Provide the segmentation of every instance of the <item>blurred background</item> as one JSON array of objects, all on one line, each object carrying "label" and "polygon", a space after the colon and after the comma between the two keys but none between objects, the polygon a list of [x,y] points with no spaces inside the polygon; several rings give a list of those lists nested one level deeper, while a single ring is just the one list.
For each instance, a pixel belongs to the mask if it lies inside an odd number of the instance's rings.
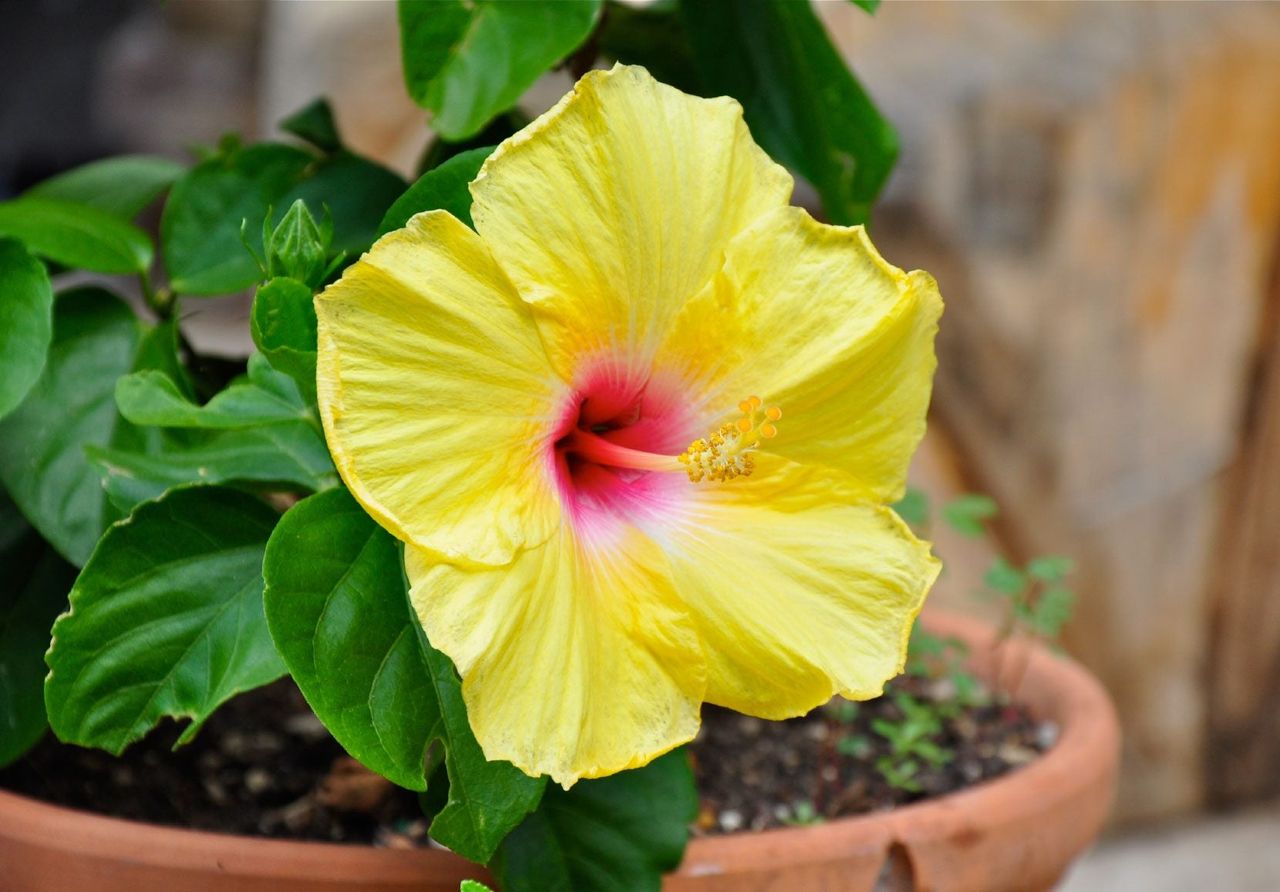
[{"label": "blurred background", "polygon": [[[1280,268],[1280,5],[1247,3],[929,3],[888,1],[872,19],[845,1],[817,5],[851,66],[901,135],[902,156],[873,219],[874,238],[892,263],[935,273],[946,300],[932,425],[916,469],[919,484],[939,497],[967,491],[990,492],[1002,505],[994,546],[938,535],[948,567],[936,600],[965,609],[994,548],[1017,560],[1046,551],[1074,556],[1079,603],[1066,648],[1098,674],[1114,696],[1127,734],[1121,790],[1111,837],[1067,881],[1067,889],[1276,889],[1280,849],[1280,754]],[[350,147],[409,175],[431,136],[402,82],[393,2],[240,0],[45,0],[5,5],[8,28],[0,37],[0,197],[58,171],[108,153],[145,152],[180,157],[232,130],[258,138],[318,94],[330,96]],[[211,301],[188,321],[193,341],[205,351],[248,353],[247,302]],[[571,86],[563,72],[537,84],[521,105],[539,113]]]}]

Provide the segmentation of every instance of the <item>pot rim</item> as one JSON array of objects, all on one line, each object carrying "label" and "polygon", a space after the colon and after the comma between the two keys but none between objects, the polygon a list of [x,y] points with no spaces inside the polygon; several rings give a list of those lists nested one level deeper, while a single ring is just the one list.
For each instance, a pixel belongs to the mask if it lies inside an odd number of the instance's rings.
[{"label": "pot rim", "polygon": [[[1025,661],[1025,670],[1011,695],[1038,719],[1056,722],[1060,737],[1042,756],[1007,774],[946,795],[878,813],[836,819],[823,824],[692,838],[677,877],[735,873],[734,865],[770,857],[780,864],[835,860],[861,850],[886,852],[896,845],[908,846],[976,833],[986,815],[999,814],[1029,821],[1052,805],[1043,796],[1025,796],[1028,784],[1064,799],[1083,786],[1114,781],[1121,740],[1115,710],[1100,683],[1079,664],[1036,643],[1018,640],[1002,643],[1003,660],[997,664],[991,647],[996,633],[979,620],[927,608],[924,623],[933,632],[960,638],[971,646],[970,668],[990,682],[999,664],[1008,670]],[[154,867],[187,866],[199,861],[225,873],[299,879],[299,867],[327,882],[359,881],[375,870],[383,879],[414,879],[428,869],[445,880],[453,873],[460,879],[481,875],[479,868],[445,849],[398,850],[361,845],[262,838],[145,823],[55,805],[0,789],[0,836],[29,841],[53,849],[108,858],[119,857],[121,835],[128,835],[130,858]]]}]

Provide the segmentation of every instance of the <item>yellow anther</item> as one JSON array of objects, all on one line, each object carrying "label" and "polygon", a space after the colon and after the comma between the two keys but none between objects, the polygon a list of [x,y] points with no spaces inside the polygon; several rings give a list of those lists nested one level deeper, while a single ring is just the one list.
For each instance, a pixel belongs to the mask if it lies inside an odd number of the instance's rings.
[{"label": "yellow anther", "polygon": [[693,441],[679,457],[692,483],[709,479],[721,482],[752,475],[755,465],[754,451],[758,449],[761,440],[774,438],[778,432],[775,422],[781,418],[781,410],[777,407],[769,407],[762,410],[763,402],[758,396],[751,396],[737,405],[744,415],[732,423],[724,424],[706,437]]}]

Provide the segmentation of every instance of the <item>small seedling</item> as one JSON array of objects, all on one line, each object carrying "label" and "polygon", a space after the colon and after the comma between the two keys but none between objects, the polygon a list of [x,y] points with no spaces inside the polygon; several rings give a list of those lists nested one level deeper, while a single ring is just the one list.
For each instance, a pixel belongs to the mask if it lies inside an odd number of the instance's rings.
[{"label": "small seedling", "polygon": [[864,735],[858,734],[853,734],[839,737],[836,746],[837,751],[842,755],[857,759],[865,759],[874,749],[872,741]]},{"label": "small seedling", "polygon": [[790,816],[783,819],[783,823],[794,826],[805,826],[823,823],[823,818],[816,810],[811,801],[801,800],[794,803],[791,809]]}]

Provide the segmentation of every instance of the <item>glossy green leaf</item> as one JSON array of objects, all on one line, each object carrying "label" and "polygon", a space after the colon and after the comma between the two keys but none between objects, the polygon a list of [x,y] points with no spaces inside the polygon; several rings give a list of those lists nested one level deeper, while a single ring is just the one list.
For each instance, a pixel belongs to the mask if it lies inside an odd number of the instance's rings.
[{"label": "glossy green leaf", "polygon": [[132,368],[141,330],[135,316],[122,301],[100,288],[81,288],[59,296],[54,302],[53,337],[44,371],[22,404],[0,423],[0,479],[25,516],[62,555],[75,564],[83,564],[105,526],[117,517],[108,507],[96,472],[83,452],[90,445],[107,446],[121,427],[114,400],[115,381]]},{"label": "glossy green leaf", "polygon": [[248,375],[235,381],[201,407],[188,399],[167,375],[152,371],[139,372],[121,379],[115,393],[122,416],[138,426],[167,428],[165,435],[143,447],[112,448],[90,447],[85,452],[101,473],[104,488],[113,504],[123,511],[181,484],[251,482],[310,493],[336,485],[337,479],[316,412],[305,402],[292,378],[272,368],[263,355],[250,356]]},{"label": "glossy green leaf", "polygon": [[52,316],[53,294],[48,274],[43,264],[28,252],[20,242],[0,237],[0,419],[19,405],[40,377],[52,339]]},{"label": "glossy green leaf", "polygon": [[0,549],[0,565],[4,571],[0,587],[0,767],[12,762],[38,741],[47,726],[43,694],[43,682],[46,670],[43,658],[50,642],[50,631],[55,619],[65,607],[75,570],[42,542],[33,531]]},{"label": "glossy green leaf", "polygon": [[90,206],[49,197],[24,197],[0,204],[0,236],[9,236],[22,241],[31,252],[68,267],[109,274],[139,274],[149,268],[154,253],[150,240],[143,231],[109,212]]},{"label": "glossy green leaf", "polygon": [[41,182],[27,191],[24,195],[65,200],[93,207],[125,220],[132,220],[187,170],[183,165],[162,157],[139,155],[126,155],[95,161]]},{"label": "glossy green leaf", "polygon": [[683,0],[681,10],[699,71],[709,95],[727,94],[741,101],[754,138],[776,160],[808,179],[820,192],[827,215],[838,224],[864,223],[899,151],[896,134],[849,71],[808,2],[761,0],[739,3],[732,0]]},{"label": "glossy green leaf", "polygon": [[339,150],[342,146],[331,105],[324,98],[318,98],[284,120],[279,124],[281,129],[308,142],[323,151],[330,152]]},{"label": "glossy green leaf", "polygon": [[378,229],[378,236],[402,228],[414,214],[429,210],[444,209],[469,226],[473,226],[470,214],[472,199],[468,187],[478,174],[485,160],[496,148],[491,146],[467,151],[454,156],[423,175],[389,208]]},{"label": "glossy green leaf", "polygon": [[499,113],[515,105],[526,89],[542,74],[571,54],[592,32],[602,7],[602,0],[561,0],[555,3],[511,2],[507,0],[401,0],[399,7],[401,45],[406,84],[414,101],[433,112],[432,127],[451,141],[472,136]]},{"label": "glossy green leaf", "polygon": [[302,199],[318,218],[323,216],[325,208],[332,215],[333,235],[330,247],[333,252],[345,252],[353,259],[372,244],[380,222],[387,210],[406,189],[407,183],[400,176],[377,164],[346,151],[341,151],[318,162],[308,177],[283,195],[277,203],[275,212],[276,220],[281,219],[295,200]]},{"label": "glossy green leaf", "polygon": [[61,740],[119,753],[166,717],[191,719],[178,743],[189,742],[214,709],[233,695],[269,683],[286,672],[267,631],[262,604],[262,561],[266,542],[277,519],[276,513],[251,495],[219,488],[180,489],[142,507],[107,532],[78,578],[70,596],[71,609],[55,623],[45,695],[50,725]]},{"label": "glossy green leaf", "polygon": [[878,9],[881,3],[881,0],[851,0],[852,3],[865,11],[869,14],[874,14]]},{"label": "glossy green leaf", "polygon": [[251,335],[258,349],[276,369],[290,376],[309,405],[316,404],[317,323],[311,288],[293,279],[276,278],[261,286],[255,295],[250,318]]},{"label": "glossy green leaf", "polygon": [[501,839],[537,805],[545,781],[528,777],[506,762],[486,762],[469,728],[456,673],[447,658],[430,647],[409,607],[398,544],[371,520],[345,490],[337,489],[305,499],[289,511],[271,538],[264,567],[267,582],[266,611],[272,635],[293,676],[315,713],[350,753],[373,770],[410,789],[425,790],[427,749],[437,737],[444,742],[449,799],[430,827],[434,838],[473,861],[488,861]]},{"label": "glossy green leaf", "polygon": [[697,808],[697,795],[687,754],[682,748],[661,757],[646,766],[601,779],[580,781],[568,791],[549,786],[538,810],[505,839],[494,866],[504,892],[577,892],[588,888],[594,892],[659,892],[663,874],[679,866]]},{"label": "glossy green leaf", "polygon": [[116,401],[122,415],[133,424],[182,428],[219,429],[252,427],[256,425],[308,421],[319,427],[312,411],[303,401],[292,379],[273,369],[263,356],[256,354],[250,357],[247,376],[232,383],[201,407],[181,392],[174,380],[164,372],[152,370],[136,372],[119,379],[116,388]]},{"label": "glossy green leaf", "polygon": [[405,788],[425,790],[426,747],[438,735],[440,718],[425,657],[413,629],[409,606],[404,596],[397,545],[376,526],[344,489],[336,489],[302,500],[285,515],[271,538],[264,563],[266,617],[278,650],[312,708],[347,751],[371,769]]},{"label": "glossy green leaf", "polygon": [[219,154],[199,164],[176,182],[166,203],[161,224],[163,255],[174,292],[191,295],[212,295],[232,293],[248,288],[261,278],[260,268],[242,240],[242,222],[250,234],[259,232],[269,209],[275,207],[282,216],[289,204],[281,202],[318,160],[313,154],[295,147],[272,143],[264,143]]},{"label": "glossy green leaf", "polygon": [[487,760],[470,727],[456,670],[449,658],[430,646],[420,624],[414,622],[412,626],[424,651],[441,718],[440,735],[445,745],[445,764],[450,785],[447,805],[435,817],[430,827],[432,837],[471,860],[486,863],[493,857],[500,843],[540,802],[547,784],[546,777],[531,778],[509,763]]},{"label": "glossy green leaf", "polygon": [[101,477],[101,484],[112,505],[125,512],[139,503],[154,498],[175,487],[193,483],[224,484],[256,484],[262,488],[308,493],[336,486],[338,479],[323,439],[310,423],[299,422],[219,431],[189,440],[166,439],[160,448],[143,452],[90,446],[84,451]]}]

